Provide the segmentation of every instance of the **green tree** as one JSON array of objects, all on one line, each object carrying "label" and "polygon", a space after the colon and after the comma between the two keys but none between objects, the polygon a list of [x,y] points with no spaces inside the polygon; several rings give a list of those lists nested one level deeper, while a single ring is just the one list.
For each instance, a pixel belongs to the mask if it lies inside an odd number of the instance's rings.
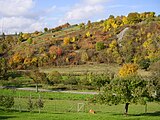
[{"label": "green tree", "polygon": [[5,33],[3,31],[2,36],[3,41],[5,38]]},{"label": "green tree", "polygon": [[40,96],[39,94],[39,97],[35,104],[38,109],[39,109],[39,114],[41,111],[41,110],[44,106],[44,102]]},{"label": "green tree", "polygon": [[140,14],[136,12],[134,13],[129,13],[127,17],[129,23],[132,24],[136,23],[141,22]]},{"label": "green tree", "polygon": [[4,77],[5,76],[7,72],[7,67],[8,69],[7,64],[7,62],[5,58],[1,57],[3,58],[0,58],[0,77]]},{"label": "green tree", "polygon": [[44,28],[44,32],[48,32],[48,28]]},{"label": "green tree", "polygon": [[30,96],[28,99],[27,106],[28,104],[28,110],[31,112],[34,108],[34,106],[31,95]]},{"label": "green tree", "polygon": [[38,84],[44,82],[42,83],[46,83],[47,82],[47,78],[45,73],[39,72],[39,70],[33,70],[29,72],[26,72],[26,75],[30,77],[32,80],[33,78],[34,83],[35,81],[36,87],[36,92],[38,92]]},{"label": "green tree", "polygon": [[[128,108],[130,103],[139,103],[144,105],[147,104],[147,100],[150,101],[156,99],[156,97],[153,97],[154,93],[153,92],[155,91],[150,90],[148,86],[149,82],[138,76],[129,76],[131,77],[120,78],[116,78],[112,80],[108,83],[106,84],[105,88],[104,88],[102,93],[97,96],[97,102],[99,102],[103,104],[107,104],[112,105],[112,104],[116,105],[120,103],[124,103],[125,105],[125,112],[124,112],[127,116],[128,112]],[[155,87],[153,84],[152,87]]]},{"label": "green tree", "polygon": [[110,19],[114,19],[115,18],[114,15],[110,15],[109,18]]},{"label": "green tree", "polygon": [[61,82],[62,78],[61,74],[57,71],[52,71],[54,72],[48,73],[47,77],[48,79],[48,83],[52,85],[55,84],[57,84]]},{"label": "green tree", "polygon": [[140,68],[143,69],[147,70],[149,68],[150,64],[150,59],[142,59],[139,63]]},{"label": "green tree", "polygon": [[105,48],[105,46],[103,42],[97,42],[96,45],[96,50],[99,51]]},{"label": "green tree", "polygon": [[95,74],[91,74],[90,79],[91,79],[90,82],[91,80],[91,85],[96,86],[99,91],[100,91],[101,87],[103,87],[106,83],[110,81],[110,79],[108,75],[104,74],[99,74],[101,75]]},{"label": "green tree", "polygon": [[160,101],[160,60],[156,62],[151,65],[150,68],[149,68],[152,74],[150,78],[149,79],[149,84],[150,82],[149,86],[151,93],[151,94],[155,93],[155,96],[153,97],[157,98],[157,101]]}]

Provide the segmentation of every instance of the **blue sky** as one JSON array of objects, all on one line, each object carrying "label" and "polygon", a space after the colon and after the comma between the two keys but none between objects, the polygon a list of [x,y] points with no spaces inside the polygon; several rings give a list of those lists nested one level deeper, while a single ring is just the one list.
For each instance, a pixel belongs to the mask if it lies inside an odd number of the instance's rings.
[{"label": "blue sky", "polygon": [[41,29],[42,31],[44,27],[48,27],[51,28],[67,22],[74,24],[84,22],[86,23],[88,20],[95,21],[99,21],[99,20],[108,18],[109,15],[115,15],[113,16],[122,15],[126,15],[131,12],[137,12],[154,11],[158,16],[160,13],[160,1],[158,0],[0,0],[0,26],[2,30],[0,30],[0,32],[13,33],[22,31],[23,32],[32,32],[36,30],[40,31]]}]

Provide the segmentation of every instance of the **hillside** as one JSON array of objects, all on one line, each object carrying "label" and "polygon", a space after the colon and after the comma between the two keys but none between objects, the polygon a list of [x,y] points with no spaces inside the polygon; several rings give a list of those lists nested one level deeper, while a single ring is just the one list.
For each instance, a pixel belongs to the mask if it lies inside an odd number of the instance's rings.
[{"label": "hillside", "polygon": [[92,22],[90,21],[86,24],[82,23],[74,25],[70,25],[69,23],[59,26],[55,28],[44,28],[44,32],[35,31],[34,33],[21,33],[13,35],[2,35],[0,39],[0,56],[6,58],[8,63],[9,67],[13,69],[32,69],[36,67],[57,66],[77,65],[92,64],[97,64],[101,63],[108,64],[114,64],[121,65],[125,63],[134,63],[138,64],[143,67],[143,63],[147,62],[150,64],[152,64],[160,59],[160,17],[156,16],[154,12],[147,12],[143,13],[131,13],[126,16],[119,16],[115,17],[111,15],[108,19],[97,22]]}]

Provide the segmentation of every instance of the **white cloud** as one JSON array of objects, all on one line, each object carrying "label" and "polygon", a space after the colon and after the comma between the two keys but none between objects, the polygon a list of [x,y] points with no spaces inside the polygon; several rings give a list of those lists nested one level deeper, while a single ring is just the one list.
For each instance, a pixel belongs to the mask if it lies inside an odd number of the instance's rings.
[{"label": "white cloud", "polygon": [[109,0],[82,0],[84,1],[78,4],[75,4],[64,16],[60,21],[59,19],[59,23],[62,24],[68,22],[75,21],[86,20],[91,18],[95,16],[103,14],[104,10],[104,6],[103,3],[106,2],[111,1]]},{"label": "white cloud", "polygon": [[43,30],[43,27],[46,26],[46,25],[43,19],[41,19],[41,16],[45,13],[49,12],[55,8],[53,7],[52,7],[46,11],[43,11],[40,13],[33,10],[35,3],[35,1],[33,0],[0,0],[0,16],[3,16],[0,19],[0,28],[2,25],[3,31],[3,32],[7,33],[24,32],[32,32],[38,30]]},{"label": "white cloud", "polygon": [[76,3],[71,9],[67,11],[63,18],[59,20],[59,24],[62,24],[68,22],[74,23],[78,21],[78,22],[82,22],[83,20],[83,22],[87,20],[95,18],[96,19],[98,19],[94,17],[105,15],[104,14],[105,9],[105,3],[112,1],[113,0],[83,0],[79,3]]},{"label": "white cloud", "polygon": [[76,7],[70,11],[66,14],[66,19],[71,20],[69,19],[75,20],[79,19],[88,18],[93,15],[94,15],[103,11],[103,6],[99,5],[91,5],[93,6],[89,5],[84,6],[82,7],[83,6]]},{"label": "white cloud", "polygon": [[31,9],[34,5],[34,4],[33,0],[0,0],[0,15],[5,16],[18,16],[26,14],[30,8]]},{"label": "white cloud", "polygon": [[42,30],[43,28],[44,25],[45,27],[45,23],[42,21],[36,21],[38,20],[22,17],[5,17],[2,19],[0,19],[0,23],[3,23],[3,30],[5,33],[9,33],[22,32],[32,32],[38,30]]},{"label": "white cloud", "polygon": [[84,0],[84,2],[86,2],[88,4],[98,4],[110,1],[108,0]]}]

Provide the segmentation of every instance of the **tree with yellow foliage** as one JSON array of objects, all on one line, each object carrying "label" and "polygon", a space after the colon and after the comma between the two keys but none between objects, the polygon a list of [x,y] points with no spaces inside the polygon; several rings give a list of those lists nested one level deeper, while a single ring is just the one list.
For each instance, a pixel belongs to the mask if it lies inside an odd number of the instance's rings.
[{"label": "tree with yellow foliage", "polygon": [[124,77],[137,74],[138,66],[137,64],[129,63],[126,64],[125,63],[119,71],[119,73],[120,77]]},{"label": "tree with yellow foliage", "polygon": [[70,42],[70,37],[65,37],[63,41],[64,45],[68,45]]},{"label": "tree with yellow foliage", "polygon": [[125,16],[123,16],[122,21],[124,25],[129,23],[127,17]]},{"label": "tree with yellow foliage", "polygon": [[26,40],[31,37],[31,34],[27,33],[23,33],[22,36],[22,38]]},{"label": "tree with yellow foliage", "polygon": [[90,32],[88,31],[86,34],[86,36],[87,38],[91,36]]}]

